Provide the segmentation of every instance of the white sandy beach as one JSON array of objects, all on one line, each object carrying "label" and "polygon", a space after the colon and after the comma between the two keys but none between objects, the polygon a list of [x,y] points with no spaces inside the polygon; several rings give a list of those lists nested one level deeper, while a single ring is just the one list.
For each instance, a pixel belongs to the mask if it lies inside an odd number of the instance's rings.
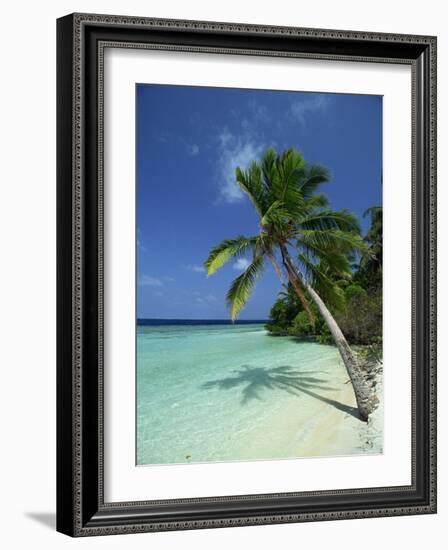
[{"label": "white sandy beach", "polygon": [[254,450],[260,459],[273,453],[272,448],[282,448],[287,456],[292,458],[299,457],[346,456],[372,454],[381,454],[383,450],[383,419],[382,370],[381,365],[375,379],[376,386],[374,391],[378,399],[378,406],[371,415],[367,423],[359,420],[356,411],[356,399],[344,367],[340,363],[333,371],[327,390],[311,391],[309,395],[301,389],[284,399],[284,406],[265,425],[263,431],[269,430],[269,438],[263,437],[262,433],[253,433],[252,443],[247,455],[254,456]]},{"label": "white sandy beach", "polygon": [[[361,421],[351,414],[332,406],[322,406],[322,410],[318,421],[305,439],[298,444],[297,451],[297,456],[327,456],[363,454],[382,454],[383,444],[382,434],[383,430],[383,408],[381,375],[379,375],[376,389],[379,405],[370,417],[367,423]],[[343,388],[335,393],[333,398],[348,406],[356,407],[356,402],[351,383],[346,383]]]}]

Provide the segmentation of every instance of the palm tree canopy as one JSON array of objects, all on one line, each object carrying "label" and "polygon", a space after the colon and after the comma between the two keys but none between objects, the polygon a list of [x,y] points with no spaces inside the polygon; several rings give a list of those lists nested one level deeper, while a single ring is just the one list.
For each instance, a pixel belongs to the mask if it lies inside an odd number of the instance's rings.
[{"label": "palm tree canopy", "polygon": [[299,151],[290,148],[280,155],[272,149],[267,149],[260,162],[253,161],[247,170],[236,168],[236,182],[250,200],[259,218],[259,234],[249,237],[239,236],[233,239],[226,239],[211,250],[204,264],[208,275],[212,275],[232,259],[250,254],[251,262],[245,271],[234,280],[227,295],[227,301],[233,321],[249,299],[266,261],[270,261],[276,268],[279,250],[290,250],[303,277],[311,286],[320,292],[327,301],[342,308],[342,292],[336,281],[350,276],[350,258],[364,247],[357,218],[346,210],[334,211],[330,209],[326,197],[318,192],[321,185],[330,181],[329,171],[321,165],[308,165]]}]

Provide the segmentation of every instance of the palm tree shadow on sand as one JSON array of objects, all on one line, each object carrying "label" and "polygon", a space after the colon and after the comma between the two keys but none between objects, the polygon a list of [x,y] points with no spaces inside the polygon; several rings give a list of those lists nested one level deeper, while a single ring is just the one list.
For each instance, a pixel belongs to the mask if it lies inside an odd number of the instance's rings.
[{"label": "palm tree shadow on sand", "polygon": [[319,372],[307,371],[301,371],[287,365],[275,367],[253,367],[249,365],[243,365],[234,371],[236,375],[225,378],[209,381],[202,385],[202,389],[206,390],[216,388],[223,390],[229,390],[238,387],[242,387],[242,406],[254,399],[262,399],[261,394],[268,390],[282,390],[298,397],[303,393],[338,409],[359,419],[358,409],[354,408],[322,395],[315,390],[328,391],[337,389],[328,385],[328,380],[318,377]]}]

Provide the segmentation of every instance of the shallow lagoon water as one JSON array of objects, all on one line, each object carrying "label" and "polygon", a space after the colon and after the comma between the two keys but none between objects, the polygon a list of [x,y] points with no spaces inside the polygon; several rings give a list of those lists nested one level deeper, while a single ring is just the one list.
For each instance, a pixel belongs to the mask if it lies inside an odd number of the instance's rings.
[{"label": "shallow lagoon water", "polygon": [[[336,407],[346,416],[354,413],[353,408],[336,399],[339,389],[347,391],[347,375],[335,347],[288,338],[268,336],[262,324],[242,325],[152,326],[138,326],[137,337],[137,465],[217,461],[292,458],[301,456],[300,450],[310,445],[307,441],[324,415]],[[331,434],[328,434],[326,448],[322,450],[322,455],[331,454]],[[348,448],[340,450],[341,454],[350,454],[357,443],[348,442]]]}]

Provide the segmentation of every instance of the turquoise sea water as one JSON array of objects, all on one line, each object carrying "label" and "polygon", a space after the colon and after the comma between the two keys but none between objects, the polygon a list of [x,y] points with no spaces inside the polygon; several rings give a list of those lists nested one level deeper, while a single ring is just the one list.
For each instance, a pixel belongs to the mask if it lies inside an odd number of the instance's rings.
[{"label": "turquoise sea water", "polygon": [[[153,326],[138,326],[137,335],[137,464],[165,464],[194,462],[282,458],[294,457],[294,445],[308,433],[313,416],[313,406],[321,406],[326,393],[347,379],[335,347],[299,341],[289,338],[268,336],[261,324],[243,325]],[[310,418],[301,423],[305,409],[310,411]],[[291,422],[295,422],[293,429],[295,441],[290,441]]]}]

